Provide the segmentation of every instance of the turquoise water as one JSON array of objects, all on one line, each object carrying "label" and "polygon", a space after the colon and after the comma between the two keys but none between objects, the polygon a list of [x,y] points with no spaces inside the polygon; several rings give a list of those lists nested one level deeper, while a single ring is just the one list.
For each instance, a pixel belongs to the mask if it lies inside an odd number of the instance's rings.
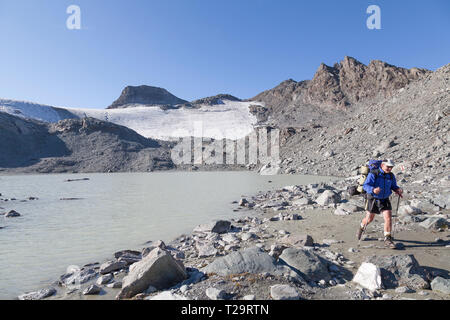
[{"label": "turquoise water", "polygon": [[[151,173],[77,174],[19,175],[0,176],[0,198],[18,199],[6,202],[0,201],[0,213],[14,209],[23,216],[15,218],[0,218],[0,247],[0,299],[13,299],[24,292],[35,291],[56,281],[69,265],[79,265],[111,259],[113,252],[124,249],[141,249],[147,241],[161,240],[168,242],[184,233],[190,233],[196,225],[220,218],[230,218],[246,214],[232,211],[238,206],[230,203],[242,196],[251,196],[262,190],[277,189],[287,185],[315,183],[330,180],[326,177],[289,175],[262,176],[252,172],[159,172]],[[69,182],[64,180],[88,178],[90,180]],[[79,198],[76,200],[59,200],[63,198]],[[28,197],[36,197],[40,199],[31,201]]]}]

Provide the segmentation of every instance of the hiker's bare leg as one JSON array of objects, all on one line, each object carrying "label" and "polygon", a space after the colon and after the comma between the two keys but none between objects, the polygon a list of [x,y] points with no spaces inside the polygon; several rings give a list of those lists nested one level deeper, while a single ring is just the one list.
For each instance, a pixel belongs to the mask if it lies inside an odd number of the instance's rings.
[{"label": "hiker's bare leg", "polygon": [[362,220],[361,225],[364,226],[365,226],[372,222],[375,216],[375,214],[373,213],[368,212],[370,211],[366,211],[366,217]]},{"label": "hiker's bare leg", "polygon": [[391,215],[392,217],[392,211],[390,210],[384,210],[382,212],[384,219],[385,223],[384,224],[384,231],[385,235],[388,234],[390,235],[391,234],[392,226],[392,220]]}]

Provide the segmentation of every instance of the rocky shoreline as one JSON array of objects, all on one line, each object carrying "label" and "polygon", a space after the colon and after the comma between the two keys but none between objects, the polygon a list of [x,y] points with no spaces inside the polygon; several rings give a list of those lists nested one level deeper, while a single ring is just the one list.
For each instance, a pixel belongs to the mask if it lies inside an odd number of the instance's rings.
[{"label": "rocky shoreline", "polygon": [[140,250],[124,250],[114,253],[111,259],[102,263],[94,263],[70,270],[47,288],[18,296],[20,300],[60,299],[219,300],[289,300],[296,299],[319,300],[349,300],[375,299],[380,300],[425,299],[446,300],[450,298],[450,262],[447,257],[450,246],[450,210],[448,189],[450,180],[448,176],[429,180],[427,190],[423,191],[423,182],[411,181],[400,184],[406,191],[395,219],[394,234],[399,250],[385,249],[382,240],[383,220],[379,216],[369,227],[359,247],[356,238],[356,229],[363,215],[364,203],[362,197],[350,197],[345,189],[354,183],[354,177],[318,184],[288,186],[276,191],[261,192],[251,197],[239,199],[233,202],[243,218],[215,221],[196,227],[191,234],[180,236],[168,244],[156,240]]}]

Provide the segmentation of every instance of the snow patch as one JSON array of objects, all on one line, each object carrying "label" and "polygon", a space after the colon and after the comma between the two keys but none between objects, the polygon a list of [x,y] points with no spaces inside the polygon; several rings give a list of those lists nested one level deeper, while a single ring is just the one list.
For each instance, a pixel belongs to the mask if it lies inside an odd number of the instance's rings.
[{"label": "snow patch", "polygon": [[59,115],[51,106],[38,104],[30,102],[0,99],[0,112],[3,112],[17,116],[22,118],[33,119],[46,122],[56,122],[62,119]]}]

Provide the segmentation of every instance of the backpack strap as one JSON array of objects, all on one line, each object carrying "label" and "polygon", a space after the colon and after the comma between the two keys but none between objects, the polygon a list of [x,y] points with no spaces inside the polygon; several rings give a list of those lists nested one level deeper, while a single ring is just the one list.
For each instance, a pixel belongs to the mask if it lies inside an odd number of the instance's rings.
[{"label": "backpack strap", "polygon": [[376,169],[374,169],[370,170],[370,174],[371,173],[374,175],[375,179],[374,183],[375,183],[377,178],[379,177],[377,176],[381,173],[380,172],[378,168]]}]

